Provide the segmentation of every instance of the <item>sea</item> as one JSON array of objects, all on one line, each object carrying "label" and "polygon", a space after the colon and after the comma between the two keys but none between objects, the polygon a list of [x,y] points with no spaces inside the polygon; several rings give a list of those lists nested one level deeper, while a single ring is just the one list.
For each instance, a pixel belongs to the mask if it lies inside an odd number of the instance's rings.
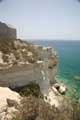
[{"label": "sea", "polygon": [[64,40],[34,40],[32,41],[31,42],[31,43],[40,45],[45,46],[50,46],[54,48],[56,50],[57,54],[58,64],[57,73],[55,77],[56,80],[63,83],[67,86],[68,90],[68,93],[67,91],[66,95],[71,97],[74,98],[79,99],[80,97],[80,41]]}]

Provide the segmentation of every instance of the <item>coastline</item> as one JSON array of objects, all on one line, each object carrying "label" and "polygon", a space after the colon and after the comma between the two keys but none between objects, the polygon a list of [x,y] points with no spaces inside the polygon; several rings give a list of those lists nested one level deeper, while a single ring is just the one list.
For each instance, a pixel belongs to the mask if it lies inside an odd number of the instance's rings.
[{"label": "coastline", "polygon": [[73,91],[76,91],[77,92],[75,96],[77,96],[77,98],[80,98],[80,80],[78,80],[74,79],[74,76],[80,76],[80,59],[79,55],[80,47],[80,41],[76,42],[78,41],[60,41],[52,40],[54,41],[50,40],[51,41],[47,40],[41,41],[43,40],[35,41],[36,40],[32,41],[32,43],[45,46],[51,46],[53,49],[54,47],[57,52],[58,65],[58,69],[56,77],[56,80],[60,81],[67,85],[68,87],[69,90],[70,88],[70,92],[74,90],[72,89],[76,89]]}]

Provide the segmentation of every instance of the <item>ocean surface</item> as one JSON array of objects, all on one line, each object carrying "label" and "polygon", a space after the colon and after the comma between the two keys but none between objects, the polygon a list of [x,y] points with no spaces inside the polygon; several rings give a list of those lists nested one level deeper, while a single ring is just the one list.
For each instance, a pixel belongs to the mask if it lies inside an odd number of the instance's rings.
[{"label": "ocean surface", "polygon": [[35,41],[30,41],[34,44],[36,44],[46,46],[50,46],[54,48],[55,48],[56,52],[57,50],[58,66],[57,74],[55,78],[55,79],[66,84],[68,88],[67,96],[68,95],[72,97],[75,97],[76,99],[80,98],[80,41],[63,41],[51,40],[53,41],[49,40],[36,40],[38,41],[33,40]]}]

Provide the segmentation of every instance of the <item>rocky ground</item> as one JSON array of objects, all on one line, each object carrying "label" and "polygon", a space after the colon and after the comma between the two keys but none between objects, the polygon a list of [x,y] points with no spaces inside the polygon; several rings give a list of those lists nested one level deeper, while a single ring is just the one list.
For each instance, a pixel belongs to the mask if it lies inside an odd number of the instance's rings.
[{"label": "rocky ground", "polygon": [[8,88],[0,87],[0,120],[11,120],[13,116],[15,116],[17,112],[17,106],[20,104],[21,96],[17,93],[13,91]]}]

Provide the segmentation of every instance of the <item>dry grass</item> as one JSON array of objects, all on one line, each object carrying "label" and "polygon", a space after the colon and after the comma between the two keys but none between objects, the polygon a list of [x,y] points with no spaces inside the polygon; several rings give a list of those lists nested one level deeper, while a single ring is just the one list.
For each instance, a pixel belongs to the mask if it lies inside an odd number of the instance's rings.
[{"label": "dry grass", "polygon": [[[24,61],[22,62],[29,61],[31,63],[33,63],[37,60],[39,59],[39,55],[38,55],[36,50],[35,52],[35,49],[33,45],[26,42],[19,40],[21,39],[17,40],[13,40],[8,38],[1,38],[0,36],[0,50],[3,54],[3,58],[4,62],[8,62],[9,61],[7,57],[5,56],[8,55],[11,53],[13,53],[16,59],[17,60],[13,62],[20,61]],[[32,52],[32,56],[27,56],[28,51],[29,52]],[[18,45],[16,48],[14,42],[18,43]],[[25,49],[25,51],[22,50]]]},{"label": "dry grass", "polygon": [[71,103],[66,103],[68,104],[67,108],[66,106],[63,106],[59,109],[55,108],[54,106],[52,107],[48,104],[44,102],[44,100],[40,98],[37,98],[33,96],[27,96],[29,97],[25,97],[21,102],[21,106],[19,108],[19,112],[14,120],[80,120],[80,103],[73,102]]}]

